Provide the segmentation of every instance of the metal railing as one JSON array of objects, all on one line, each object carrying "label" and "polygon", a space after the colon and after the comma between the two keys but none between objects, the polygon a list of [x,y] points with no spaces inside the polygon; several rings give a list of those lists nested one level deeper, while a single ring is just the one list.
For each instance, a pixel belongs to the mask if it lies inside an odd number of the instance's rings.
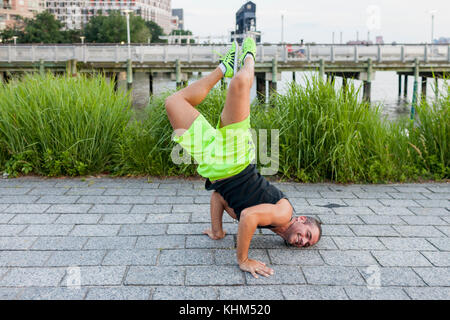
[{"label": "metal railing", "polygon": [[[230,45],[145,45],[131,45],[131,52],[129,56],[128,45],[0,45],[0,62],[36,62],[41,60],[59,62],[75,59],[81,62],[124,62],[129,59],[137,63],[173,62],[177,59],[182,62],[217,62],[220,54],[225,54]],[[366,61],[370,58],[375,62],[411,62],[417,58],[424,62],[450,62],[450,45],[326,45],[322,44],[314,45],[293,45],[266,44],[257,46],[257,62],[270,62],[275,58],[280,62],[311,61],[323,60],[328,63]]]}]

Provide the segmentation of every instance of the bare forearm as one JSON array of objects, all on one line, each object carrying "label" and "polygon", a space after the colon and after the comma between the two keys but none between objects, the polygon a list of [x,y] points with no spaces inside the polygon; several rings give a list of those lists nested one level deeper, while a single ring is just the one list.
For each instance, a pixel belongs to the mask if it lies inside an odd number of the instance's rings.
[{"label": "bare forearm", "polygon": [[248,260],[248,254],[251,240],[255,231],[257,227],[257,221],[251,215],[246,217],[242,217],[239,223],[237,239],[237,260],[239,264],[240,264]]}]

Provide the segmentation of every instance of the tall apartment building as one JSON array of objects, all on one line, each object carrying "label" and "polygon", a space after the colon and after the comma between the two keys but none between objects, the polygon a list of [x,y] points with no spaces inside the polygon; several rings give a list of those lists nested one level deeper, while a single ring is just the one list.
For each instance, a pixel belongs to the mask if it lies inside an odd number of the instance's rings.
[{"label": "tall apartment building", "polygon": [[91,17],[101,13],[106,15],[113,10],[124,10],[126,9],[133,10],[135,14],[140,16],[147,21],[153,21],[162,27],[165,33],[170,33],[171,29],[171,19],[172,15],[171,8],[171,0],[100,0],[56,1],[46,1],[46,7],[49,12],[55,15],[57,19],[64,23],[68,29],[78,29],[88,22]]},{"label": "tall apartment building", "polygon": [[44,0],[0,0],[1,5],[0,10],[0,30],[13,25],[17,20],[19,16],[26,18],[32,18],[35,14],[44,10]]}]

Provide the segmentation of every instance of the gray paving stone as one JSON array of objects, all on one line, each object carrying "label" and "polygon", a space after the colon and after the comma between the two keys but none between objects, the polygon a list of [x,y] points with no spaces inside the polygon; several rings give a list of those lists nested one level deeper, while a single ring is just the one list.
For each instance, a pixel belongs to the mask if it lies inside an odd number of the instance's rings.
[{"label": "gray paving stone", "polygon": [[214,264],[214,256],[212,250],[204,249],[196,249],[168,250],[166,249],[161,251],[158,264],[161,265],[175,266],[176,265],[210,265]]},{"label": "gray paving stone", "polygon": [[166,286],[162,287],[157,287],[153,294],[153,300],[216,300],[218,295],[217,289],[210,287],[195,287],[173,286]]},{"label": "gray paving stone", "polygon": [[17,299],[16,297],[20,295],[20,293],[25,289],[21,288],[0,288],[0,301],[3,300],[12,300]]},{"label": "gray paving stone", "polygon": [[256,279],[250,272],[245,272],[244,276],[247,284],[250,285],[268,285],[275,284],[279,285],[292,284],[305,284],[306,282],[300,267],[298,266],[291,266],[273,265],[268,266],[274,270],[274,274],[268,277],[260,275]]},{"label": "gray paving stone", "polygon": [[186,271],[184,266],[180,267],[164,266],[132,266],[128,271],[125,281],[124,280],[125,285],[184,285],[184,282]]},{"label": "gray paving stone", "polygon": [[414,207],[421,207],[421,205],[415,200],[406,200],[392,199],[394,200],[386,199],[380,199],[379,201],[384,205],[388,207],[404,207],[402,208],[409,207],[407,208]]},{"label": "gray paving stone", "polygon": [[120,287],[96,287],[90,288],[86,296],[86,300],[148,300],[152,291],[152,287],[128,287],[122,286]]},{"label": "gray paving stone", "polygon": [[121,237],[115,236],[117,237],[93,237],[89,238],[86,244],[84,245],[83,250],[99,250],[104,249],[108,250],[113,249],[130,249],[134,248],[138,237]]},{"label": "gray paving stone", "polygon": [[106,213],[115,214],[125,214],[130,212],[132,206],[130,205],[116,204],[95,204],[89,212],[90,213],[97,213],[108,214]]},{"label": "gray paving stone", "polygon": [[77,187],[73,187],[69,189],[68,189],[66,193],[66,195],[79,196],[83,196],[87,195],[91,196],[106,195],[106,191],[110,189],[100,188],[93,188],[91,187],[87,188]]},{"label": "gray paving stone", "polygon": [[[105,188],[104,191],[103,196],[130,196],[143,195],[141,194],[144,189],[129,188]],[[158,190],[150,189],[146,189],[144,190],[153,191],[153,192]],[[148,195],[150,194],[145,194]]]},{"label": "gray paving stone", "polygon": [[170,191],[176,191],[174,190],[164,190],[161,192],[162,190],[156,190],[159,191],[159,195],[164,195],[168,196],[169,195],[188,196],[211,196],[212,192],[204,189],[204,186],[203,189],[177,189],[175,194],[171,194]]},{"label": "gray paving stone", "polygon": [[93,236],[91,237],[100,236],[113,236],[118,234],[120,226],[116,225],[76,225],[71,233],[71,236]]},{"label": "gray paving stone", "polygon": [[0,204],[0,212],[4,211],[4,210],[10,206],[10,204]]},{"label": "gray paving stone", "polygon": [[255,234],[252,239],[250,246],[251,249],[276,249],[274,248],[285,249],[289,247],[285,244],[285,242],[280,236],[276,235],[265,235]]},{"label": "gray paving stone", "polygon": [[30,248],[33,244],[36,241],[37,237],[17,237],[3,236],[4,235],[0,236],[0,250],[25,250]]},{"label": "gray paving stone", "polygon": [[307,199],[308,203],[312,206],[323,207],[331,205],[339,205],[346,206],[346,204],[343,200],[339,199],[324,199],[320,198],[322,199]]},{"label": "gray paving stone", "polygon": [[210,213],[210,205],[202,204],[184,204],[182,205],[178,204],[174,204],[172,210],[173,213],[188,213],[199,212]]},{"label": "gray paving stone", "polygon": [[351,225],[350,227],[357,236],[398,236],[399,234],[392,226],[386,225]]},{"label": "gray paving stone", "polygon": [[[149,214],[146,219],[145,223],[153,224],[166,223],[185,223],[189,222],[191,215],[192,214],[176,214],[168,213],[166,214]],[[194,222],[202,222],[200,221],[191,221]],[[207,220],[210,220],[209,216]]]},{"label": "gray paving stone", "polygon": [[103,260],[102,265],[117,265],[115,266],[124,265],[156,265],[157,259],[160,254],[160,250],[151,249],[153,250],[145,249],[128,249],[126,250],[112,250],[107,253]]},{"label": "gray paving stone", "polygon": [[441,237],[445,236],[445,235],[433,226],[393,226],[393,228],[397,230],[402,236],[407,237]]},{"label": "gray paving stone", "polygon": [[419,288],[414,287],[410,287],[404,289],[407,294],[414,300],[449,300],[450,298],[450,287],[422,287],[424,288],[418,287]]},{"label": "gray paving stone", "polygon": [[405,267],[378,267],[378,269],[375,269],[371,268],[360,268],[361,276],[367,281],[367,285],[372,284],[369,279],[374,276],[374,271],[378,272],[381,287],[390,287],[394,286],[396,287],[400,286],[404,287],[411,286],[427,286],[422,280],[411,268]]},{"label": "gray paving stone", "polygon": [[340,207],[336,208],[333,208],[333,209],[337,215],[373,215],[374,213],[370,208],[366,207]]},{"label": "gray paving stone", "polygon": [[[448,237],[450,237],[450,226],[437,226],[435,227]],[[438,236],[438,234],[435,235]]]},{"label": "gray paving stone", "polygon": [[429,199],[434,200],[446,200],[450,199],[450,193],[423,193],[424,196]]},{"label": "gray paving stone", "polygon": [[267,251],[273,264],[288,265],[312,266],[317,265],[324,265],[324,262],[321,256],[317,250],[295,250],[295,251],[287,249],[271,249]]},{"label": "gray paving stone", "polygon": [[383,204],[377,199],[344,199],[345,204],[349,206],[356,207],[374,207],[383,206]]},{"label": "gray paving stone", "polygon": [[375,237],[333,237],[333,239],[339,249],[344,250],[371,250],[369,249],[378,250],[386,250],[385,246]]},{"label": "gray paving stone", "polygon": [[366,192],[398,192],[398,190],[391,186],[383,185],[362,185],[361,188]]},{"label": "gray paving stone", "polygon": [[306,266],[301,268],[302,269],[308,284],[325,285],[336,285],[340,286],[345,285],[365,285],[365,281],[355,267],[326,266]]},{"label": "gray paving stone", "polygon": [[25,288],[19,296],[19,300],[83,300],[86,295],[86,288],[78,287],[76,288],[72,287],[68,288],[56,287],[44,287],[40,288],[33,287],[29,288]]},{"label": "gray paving stone", "polygon": [[64,195],[60,196],[56,195],[52,195],[50,196],[41,196],[37,203],[48,204],[75,204],[80,197],[78,196],[70,196]]},{"label": "gray paving stone", "polygon": [[406,222],[399,217],[397,216],[390,216],[370,215],[364,215],[360,217],[366,224],[371,225],[406,225]]},{"label": "gray paving stone", "polygon": [[396,186],[395,189],[398,190],[399,193],[419,193],[423,192],[428,193],[431,191],[425,187],[421,186]]},{"label": "gray paving stone", "polygon": [[416,202],[420,204],[420,206],[427,208],[450,208],[450,200],[416,200]]},{"label": "gray paving stone", "polygon": [[447,182],[447,184],[441,185],[428,186],[427,189],[435,193],[449,193],[450,191],[450,186]]},{"label": "gray paving stone", "polygon": [[88,211],[92,206],[93,205],[87,204],[55,204],[50,206],[46,212],[47,213],[66,213],[70,214],[87,213]]},{"label": "gray paving stone", "polygon": [[354,234],[350,228],[346,225],[325,225],[325,224],[321,226],[323,235],[328,236],[354,236]]},{"label": "gray paving stone", "polygon": [[102,224],[139,224],[144,222],[147,216],[147,214],[105,214],[100,222]]},{"label": "gray paving stone", "polygon": [[375,289],[371,289],[364,287],[346,287],[345,290],[349,297],[353,300],[410,300],[409,296],[400,288],[383,288],[385,287]]},{"label": "gray paving stone", "polygon": [[434,266],[443,267],[450,267],[450,252],[428,252],[424,251],[422,252],[421,252]]},{"label": "gray paving stone", "polygon": [[[372,192],[354,192],[355,195],[360,199],[391,199],[393,198],[389,193],[385,192],[378,192],[374,191]],[[379,205],[380,205],[379,201],[378,204]]]},{"label": "gray paving stone", "polygon": [[425,266],[431,266],[431,263],[422,255],[416,251],[372,251],[372,254],[382,266],[387,267],[402,267]]},{"label": "gray paving stone", "polygon": [[323,198],[328,199],[354,199],[357,197],[351,192],[346,192],[328,191],[320,191],[319,193]]},{"label": "gray paving stone", "polygon": [[[126,266],[81,266],[79,268],[80,282],[81,286],[107,286],[120,285],[125,274]],[[67,274],[60,285],[69,287],[72,283],[70,278]]]},{"label": "gray paving stone", "polygon": [[101,214],[61,214],[54,223],[57,224],[97,224],[102,216]]},{"label": "gray paving stone", "polygon": [[445,251],[450,251],[450,238],[427,238],[427,240],[437,248],[440,250]]},{"label": "gray paving stone", "polygon": [[38,196],[24,195],[3,196],[2,196],[0,194],[0,203],[5,204],[29,204],[33,203],[39,198]]},{"label": "gray paving stone", "polygon": [[298,285],[296,286],[282,286],[281,289],[284,297],[288,300],[349,300],[343,288],[334,286],[324,286],[302,285]]},{"label": "gray paving stone", "polygon": [[[237,264],[236,249],[215,249],[214,252],[214,259],[216,265],[230,265],[234,266]],[[269,265],[270,261],[267,251],[268,250],[256,249],[254,250],[250,250],[248,256],[251,259],[260,261]]]},{"label": "gray paving stone", "polygon": [[205,285],[209,286],[214,285],[244,285],[244,276],[242,272],[237,265],[235,266],[204,266],[186,267],[186,285]]},{"label": "gray paving stone", "polygon": [[392,198],[396,199],[407,200],[426,200],[427,198],[423,195],[419,193],[413,193],[409,192],[409,193],[400,192],[398,193],[392,193],[388,194],[393,197]]},{"label": "gray paving stone", "polygon": [[88,237],[82,237],[58,236],[56,237],[39,237],[33,244],[30,250],[81,250],[84,244],[88,241]]},{"label": "gray paving stone", "polygon": [[432,251],[436,250],[426,239],[422,238],[411,238],[383,237],[379,239],[386,247],[386,248],[390,250],[401,251],[409,251],[428,250],[432,250]]},{"label": "gray paving stone", "polygon": [[142,236],[138,237],[136,244],[136,249],[173,249],[184,248],[186,243],[186,236],[182,235],[169,235],[171,236],[163,235],[158,235],[156,236]]},{"label": "gray paving stone", "polygon": [[15,215],[16,214],[0,214],[0,224],[5,224],[9,222]]},{"label": "gray paving stone", "polygon": [[32,286],[39,287],[57,286],[61,281],[66,272],[66,268],[12,268],[0,281],[0,287],[28,287]]},{"label": "gray paving stone", "polygon": [[165,203],[176,204],[184,203],[189,204],[194,203],[194,197],[176,196],[172,196],[168,197],[156,197],[156,202],[154,203],[167,204]]},{"label": "gray paving stone", "polygon": [[207,235],[191,235],[186,237],[186,248],[199,249],[224,248],[235,248],[235,242],[233,236],[229,235],[226,235],[225,238],[218,240],[214,240],[210,239]]},{"label": "gray paving stone", "polygon": [[86,196],[77,197],[79,198],[77,202],[77,203],[82,204],[114,204],[117,200],[120,197],[116,196],[112,196],[94,195],[95,196],[89,195],[84,195]]},{"label": "gray paving stone", "polygon": [[121,204],[151,204],[155,203],[155,201],[156,197],[152,196],[118,196],[118,198],[116,201],[116,203]]},{"label": "gray paving stone", "polygon": [[209,204],[210,202],[210,198],[212,197],[208,196],[195,196],[194,199],[194,203],[199,204]]},{"label": "gray paving stone", "polygon": [[330,215],[319,215],[318,217],[320,221],[324,224],[331,225],[337,225],[341,224],[345,225],[354,224],[364,224],[364,222],[358,216],[354,215],[334,215],[336,216]]},{"label": "gray paving stone", "polygon": [[148,205],[134,205],[133,208],[130,213],[149,213],[153,214],[160,213],[169,213],[173,210],[171,205],[162,205],[156,204],[150,205],[152,204]]},{"label": "gray paving stone", "polygon": [[45,262],[50,256],[52,252],[42,251],[0,251],[0,267],[36,267],[43,266]]},{"label": "gray paving stone", "polygon": [[[175,190],[177,189],[162,189],[164,190],[158,189],[149,189],[145,188],[147,189],[142,189],[138,194],[138,195],[143,196],[168,196],[183,195],[183,194],[178,193],[182,190],[181,189]],[[199,192],[198,192],[197,191],[198,195],[203,194]],[[191,190],[190,191],[194,192],[197,190]],[[136,193],[132,193],[134,194],[129,194],[132,195],[136,195]],[[127,189],[122,189],[125,190],[129,190]]]},{"label": "gray paving stone", "polygon": [[446,267],[437,267],[439,268],[433,267],[435,268],[414,268],[414,271],[424,280],[426,284],[430,286],[443,287],[450,287],[450,268]]},{"label": "gray paving stone", "polygon": [[400,217],[410,225],[445,225],[449,224],[438,216],[406,216],[404,217]]},{"label": "gray paving stone", "polygon": [[335,215],[334,211],[331,209],[326,207],[312,206],[294,206],[295,211],[296,215],[318,215],[316,214],[325,215]]},{"label": "gray paving stone", "polygon": [[64,236],[69,234],[74,227],[73,225],[63,225],[45,224],[41,224],[39,225],[28,225],[28,227],[23,231],[22,231],[21,235],[30,236]]},{"label": "gray paving stone", "polygon": [[57,251],[52,254],[45,264],[47,266],[65,267],[78,266],[96,266],[100,264],[107,251],[101,250],[84,250],[82,251]]},{"label": "gray paving stone", "polygon": [[43,213],[51,206],[47,204],[12,204],[3,212],[8,213],[19,213],[21,214],[30,213],[34,214]]},{"label": "gray paving stone", "polygon": [[9,220],[9,224],[50,224],[54,222],[58,217],[58,215],[56,214],[16,214],[13,219]]},{"label": "gray paving stone", "polygon": [[197,223],[193,224],[169,224],[167,231],[168,234],[181,234],[192,235],[203,234],[203,231],[210,228],[211,226],[210,224],[204,223]]},{"label": "gray paving stone", "polygon": [[138,236],[157,235],[161,235],[165,234],[167,229],[167,225],[165,224],[125,224],[127,225],[122,225],[119,234],[121,236],[134,236],[134,235]]},{"label": "gray paving stone", "polygon": [[323,258],[326,264],[333,266],[365,266],[374,265],[377,263],[370,253],[365,251],[353,250],[349,251],[327,250],[321,250],[320,254]]},{"label": "gray paving stone", "polygon": [[20,195],[24,195],[28,193],[31,189],[29,188],[18,187],[16,188],[10,188],[0,187],[0,196],[9,196]]},{"label": "gray paving stone", "polygon": [[449,211],[447,209],[443,208],[410,208],[411,211],[415,214],[419,216],[447,216],[449,215]]},{"label": "gray paving stone", "polygon": [[413,211],[410,211],[418,208],[412,208],[392,207],[374,206],[370,206],[370,207],[377,215],[390,216],[396,216],[400,215],[403,216],[410,215],[414,215]]}]

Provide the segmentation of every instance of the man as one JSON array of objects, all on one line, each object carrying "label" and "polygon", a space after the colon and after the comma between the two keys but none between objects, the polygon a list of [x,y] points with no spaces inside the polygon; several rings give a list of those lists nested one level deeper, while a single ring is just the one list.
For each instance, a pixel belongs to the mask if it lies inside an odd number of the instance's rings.
[{"label": "man", "polygon": [[[237,73],[237,43],[233,43],[232,47],[222,59],[220,65],[210,74],[174,94],[166,99],[166,110],[171,124],[175,131],[174,141],[180,144],[198,163],[198,173],[206,179],[205,188],[214,191],[211,196],[211,229],[203,231],[212,239],[217,240],[225,236],[222,226],[223,211],[239,221],[237,240],[237,259],[241,270],[249,272],[257,279],[258,275],[269,276],[275,272],[261,262],[247,258],[252,236],[257,228],[268,228],[280,236],[289,244],[299,247],[308,247],[318,242],[321,236],[320,222],[310,217],[293,217],[293,208],[286,196],[257,172],[255,165],[251,163],[255,157],[254,147],[250,130],[250,90],[253,84],[256,49],[256,44],[252,38],[246,38],[243,44],[242,53],[239,58],[240,71]],[[201,103],[210,91],[224,76],[231,78],[224,108],[215,130],[194,107]]]}]

